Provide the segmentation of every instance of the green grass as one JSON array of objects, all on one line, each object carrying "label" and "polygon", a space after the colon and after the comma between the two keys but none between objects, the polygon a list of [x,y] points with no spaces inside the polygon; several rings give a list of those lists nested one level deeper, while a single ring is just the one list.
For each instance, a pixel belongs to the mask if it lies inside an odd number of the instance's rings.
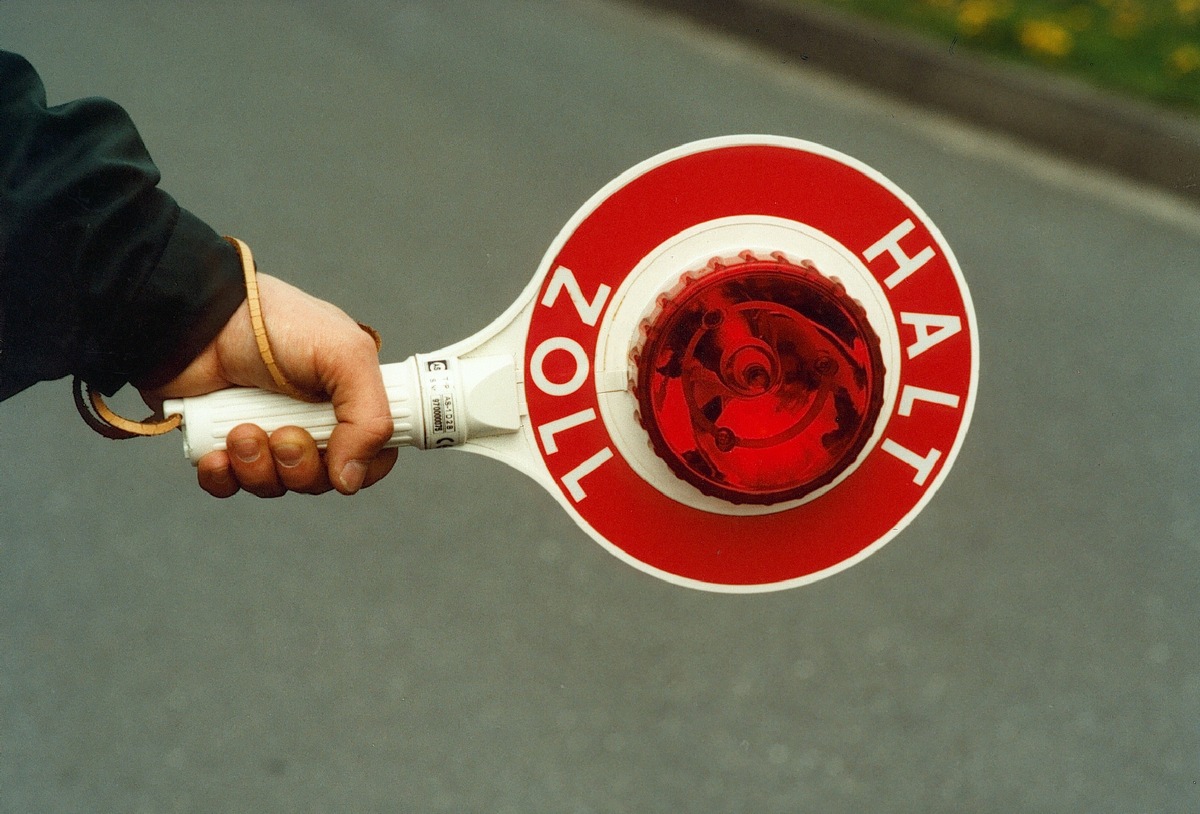
[{"label": "green grass", "polygon": [[917,30],[946,42],[949,47],[972,49],[1067,74],[1109,90],[1186,112],[1200,113],[1200,0],[930,0],[819,0],[825,4]]}]

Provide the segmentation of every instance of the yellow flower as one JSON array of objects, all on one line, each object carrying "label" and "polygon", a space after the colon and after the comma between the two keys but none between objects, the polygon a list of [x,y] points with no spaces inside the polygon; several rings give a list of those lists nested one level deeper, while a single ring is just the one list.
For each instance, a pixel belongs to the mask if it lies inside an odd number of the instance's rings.
[{"label": "yellow flower", "polygon": [[1070,53],[1074,46],[1074,39],[1071,33],[1064,27],[1054,22],[1045,20],[1031,20],[1022,23],[1020,28],[1019,35],[1020,42],[1025,49],[1036,54],[1053,57],[1062,57]]},{"label": "yellow flower", "polygon": [[1184,21],[1189,23],[1196,22],[1200,17],[1200,0],[1174,0],[1174,6],[1177,13]]},{"label": "yellow flower", "polygon": [[1170,71],[1175,74],[1182,76],[1200,72],[1200,47],[1193,44],[1185,44],[1175,48],[1168,57],[1167,63]]},{"label": "yellow flower", "polygon": [[968,36],[978,36],[992,23],[1003,16],[1003,12],[996,0],[965,0],[960,7],[957,17],[957,27],[964,34]]}]

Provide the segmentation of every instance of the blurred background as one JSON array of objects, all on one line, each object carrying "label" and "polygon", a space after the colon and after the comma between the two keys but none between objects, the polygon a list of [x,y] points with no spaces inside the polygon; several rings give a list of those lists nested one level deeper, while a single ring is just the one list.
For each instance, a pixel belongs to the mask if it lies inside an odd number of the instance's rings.
[{"label": "blurred background", "polygon": [[[913,0],[904,3],[887,0],[824,0],[823,5],[896,25],[951,46],[1066,75],[1132,99],[1147,101],[1194,114],[1200,111],[1200,2],[1196,0],[1076,0],[1072,2],[1048,2],[1044,0]],[[796,7],[808,5],[799,0],[787,0]]]},{"label": "blurred background", "polygon": [[[66,381],[39,385],[0,407],[0,811],[841,812],[1188,812],[1200,809],[1200,660],[1194,647],[1200,584],[1200,438],[1196,430],[1200,210],[1180,188],[1149,184],[926,107],[684,14],[611,0],[467,0],[309,2],[8,0],[0,5],[0,47],[22,53],[41,71],[52,104],[92,94],[116,98],[132,113],[172,195],[219,230],[247,240],[263,269],[335,302],[383,332],[385,361],[440,347],[480,329],[518,295],[561,226],[595,190],[636,162],[688,140],[758,131],[818,141],[872,165],[908,192],[939,226],[963,267],[978,311],[983,369],[974,423],[954,470],[928,508],[902,535],[860,565],[811,586],[769,595],[723,596],[670,586],[624,565],[588,539],[537,485],[495,462],[453,453],[404,451],[391,478],[357,497],[213,500],[199,491],[176,438],[114,443],[92,435],[75,415]],[[1171,98],[1170,125],[1194,133],[1185,100]]]}]

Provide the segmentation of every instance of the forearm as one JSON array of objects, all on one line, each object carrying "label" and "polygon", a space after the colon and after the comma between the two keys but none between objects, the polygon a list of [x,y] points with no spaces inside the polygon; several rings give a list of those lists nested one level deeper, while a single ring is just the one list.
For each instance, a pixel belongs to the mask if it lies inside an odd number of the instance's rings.
[{"label": "forearm", "polygon": [[108,395],[130,380],[144,385],[171,379],[214,337],[243,298],[240,270],[233,248],[156,186],[160,176],[128,116],[114,103],[96,98],[48,108],[40,79],[24,59],[0,51],[0,399],[37,382],[74,373]]}]

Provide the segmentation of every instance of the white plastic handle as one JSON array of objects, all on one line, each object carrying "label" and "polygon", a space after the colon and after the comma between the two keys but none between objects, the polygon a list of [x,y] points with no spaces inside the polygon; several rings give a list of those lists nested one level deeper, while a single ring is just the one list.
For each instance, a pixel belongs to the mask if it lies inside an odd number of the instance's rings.
[{"label": "white plastic handle", "polygon": [[[514,433],[520,430],[521,420],[515,364],[512,356],[487,356],[462,359],[437,353],[419,355],[381,367],[395,428],[387,447],[411,446],[423,449],[457,446],[471,438]],[[194,464],[208,452],[225,449],[226,436],[233,428],[249,422],[269,432],[285,426],[296,426],[308,431],[323,449],[338,421],[329,402],[311,403],[255,388],[232,388],[201,396],[164,401],[163,415],[181,414],[185,456]]]}]

